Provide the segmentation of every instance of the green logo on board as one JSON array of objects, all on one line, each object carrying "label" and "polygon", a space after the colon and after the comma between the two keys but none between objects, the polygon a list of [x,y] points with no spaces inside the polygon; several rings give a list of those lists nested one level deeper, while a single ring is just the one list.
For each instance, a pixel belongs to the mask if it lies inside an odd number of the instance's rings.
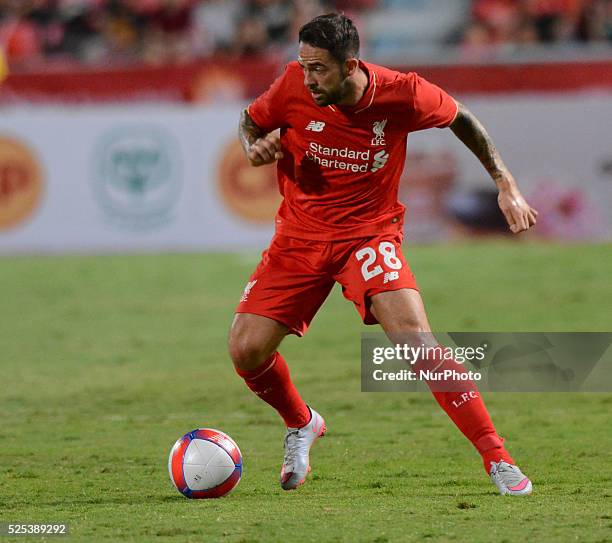
[{"label": "green logo on board", "polygon": [[156,126],[127,126],[120,129],[114,129],[104,135],[96,149],[95,158],[94,192],[101,207],[109,218],[123,227],[143,229],[157,226],[171,220],[181,189],[180,162],[179,148],[172,135],[165,130]]}]

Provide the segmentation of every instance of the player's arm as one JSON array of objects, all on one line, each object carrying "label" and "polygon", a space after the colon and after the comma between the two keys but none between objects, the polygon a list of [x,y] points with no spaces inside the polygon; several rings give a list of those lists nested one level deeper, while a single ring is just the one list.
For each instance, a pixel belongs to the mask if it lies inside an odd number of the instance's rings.
[{"label": "player's arm", "polygon": [[505,217],[511,231],[517,233],[527,230],[536,223],[538,213],[534,208],[530,207],[522,195],[515,180],[503,161],[486,130],[476,117],[462,104],[457,102],[458,112],[450,127],[453,132],[473,153],[480,161],[488,172],[499,190],[498,200],[499,206]]},{"label": "player's arm", "polygon": [[252,166],[259,166],[272,163],[284,156],[281,150],[280,139],[278,131],[271,132],[267,134],[255,123],[248,113],[247,109],[244,109],[241,114],[239,126],[239,138],[246,155],[249,161]]}]

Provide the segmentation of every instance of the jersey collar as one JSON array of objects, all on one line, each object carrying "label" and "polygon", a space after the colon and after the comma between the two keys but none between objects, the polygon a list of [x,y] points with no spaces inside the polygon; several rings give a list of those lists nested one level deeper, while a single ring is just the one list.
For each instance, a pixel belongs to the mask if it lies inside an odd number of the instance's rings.
[{"label": "jersey collar", "polygon": [[350,106],[331,105],[329,106],[332,110],[337,111],[339,110],[343,112],[356,114],[367,109],[372,105],[377,89],[377,75],[375,71],[368,68],[365,63],[359,60],[359,66],[366,74],[368,78],[368,85],[363,95],[357,104]]}]

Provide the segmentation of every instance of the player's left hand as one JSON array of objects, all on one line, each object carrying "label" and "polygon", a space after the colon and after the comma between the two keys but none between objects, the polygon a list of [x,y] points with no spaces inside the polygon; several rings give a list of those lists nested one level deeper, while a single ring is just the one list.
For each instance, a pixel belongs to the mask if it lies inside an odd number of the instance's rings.
[{"label": "player's left hand", "polygon": [[498,204],[508,224],[510,231],[515,234],[528,230],[532,226],[536,224],[538,213],[534,208],[530,207],[516,186],[514,181],[500,188],[498,198]]}]

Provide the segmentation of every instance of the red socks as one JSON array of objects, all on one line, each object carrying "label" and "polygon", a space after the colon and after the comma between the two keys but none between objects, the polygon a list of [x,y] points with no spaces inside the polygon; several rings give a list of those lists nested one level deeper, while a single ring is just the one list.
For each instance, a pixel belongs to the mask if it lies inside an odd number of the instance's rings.
[{"label": "red socks", "polygon": [[[497,435],[496,430],[474,382],[468,379],[464,380],[457,378],[453,380],[438,381],[430,380],[426,381],[438,403],[459,429],[471,442],[481,455],[487,474],[491,469],[490,462],[503,460],[511,464],[515,463],[503,445],[503,439]],[[429,360],[420,362],[415,365],[415,371],[430,369],[435,370],[436,374],[445,370],[453,370],[458,374],[468,374],[464,367],[453,360]]]},{"label": "red socks", "polygon": [[[503,445],[503,439],[497,435],[495,428],[476,386],[471,380],[456,379],[443,381],[426,380],[428,385],[438,403],[459,429],[471,442],[481,455],[486,471],[490,472],[490,462],[503,460],[511,464],[515,463]],[[309,408],[305,404],[291,380],[288,366],[280,353],[276,352],[255,370],[246,371],[237,369],[237,373],[242,377],[249,388],[263,400],[276,409],[284,420],[287,427],[298,428],[308,424],[311,416]],[[416,363],[414,371],[430,369],[436,373],[449,369],[462,374],[468,373],[464,367],[453,360],[429,360]]]},{"label": "red socks", "polygon": [[300,396],[291,380],[288,366],[280,353],[276,352],[256,369],[247,371],[236,369],[237,373],[242,377],[249,388],[263,400],[276,409],[284,420],[287,427],[298,428],[306,425],[310,421],[311,415],[309,409]]}]

